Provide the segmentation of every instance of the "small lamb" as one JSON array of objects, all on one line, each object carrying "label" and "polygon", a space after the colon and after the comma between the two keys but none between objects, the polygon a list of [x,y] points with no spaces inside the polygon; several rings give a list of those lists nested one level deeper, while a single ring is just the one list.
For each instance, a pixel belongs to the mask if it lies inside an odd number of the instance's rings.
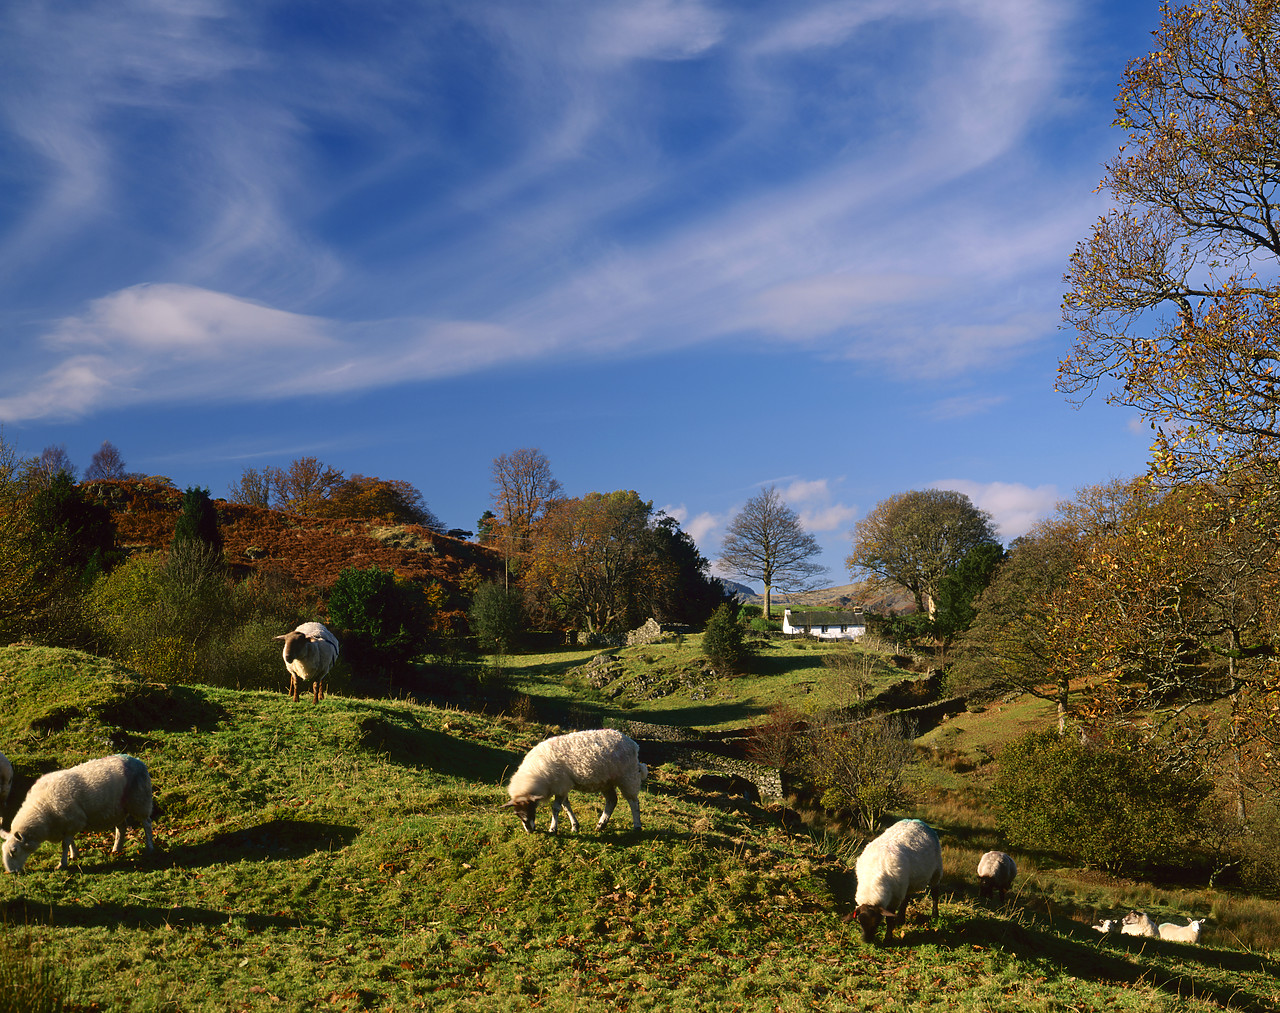
[{"label": "small lamb", "polygon": [[1155,938],[1159,936],[1158,928],[1152,919],[1143,911],[1132,910],[1122,918],[1121,933],[1127,935]]},{"label": "small lamb", "polygon": [[932,918],[938,916],[938,898],[942,872],[941,844],[934,829],[919,820],[907,819],[895,823],[865,847],[855,866],[857,885],[855,896],[856,914],[865,942],[874,942],[881,919],[885,921],[885,943],[890,942],[895,924],[904,924],[909,895],[927,888],[933,899]]},{"label": "small lamb", "polygon": [[274,639],[284,642],[283,655],[286,668],[290,675],[290,698],[296,702],[299,697],[299,683],[311,682],[313,693],[313,703],[318,703],[324,696],[323,682],[339,655],[339,642],[332,632],[319,622],[306,622],[287,634],[278,636]]},{"label": "small lamb", "polygon": [[29,856],[46,840],[62,840],[61,870],[79,858],[73,837],[84,831],[116,830],[112,852],[122,853],[127,822],[131,818],[139,822],[145,831],[146,851],[154,851],[151,819],[153,806],[151,778],[144,762],[134,757],[120,754],[85,762],[73,767],[45,774],[34,783],[13,821],[9,832],[0,831],[4,840],[2,858],[5,871],[13,873],[21,872]]},{"label": "small lamb", "polygon": [[977,867],[977,874],[979,882],[979,893],[981,897],[990,898],[995,890],[1000,890],[1000,900],[1004,901],[1018,869],[1013,858],[1006,853],[998,851],[989,851],[982,856]]},{"label": "small lamb", "polygon": [[1122,923],[1118,920],[1112,919],[1104,919],[1101,923],[1092,925],[1092,929],[1104,935],[1110,934],[1120,928]]},{"label": "small lamb", "polygon": [[534,831],[537,806],[543,800],[551,798],[550,833],[557,831],[559,810],[562,804],[574,831],[579,830],[579,822],[568,802],[569,790],[594,791],[604,794],[605,804],[596,829],[604,827],[617,803],[617,793],[619,789],[631,807],[633,829],[641,830],[639,793],[647,777],[648,766],[639,762],[637,743],[613,728],[574,732],[549,738],[530,749],[508,783],[509,802],[501,808],[513,807],[526,832]]},{"label": "small lamb", "polygon": [[1188,925],[1182,926],[1172,923],[1161,923],[1158,927],[1158,934],[1161,939],[1195,944],[1199,944],[1202,928],[1206,920],[1202,918],[1190,921]]}]

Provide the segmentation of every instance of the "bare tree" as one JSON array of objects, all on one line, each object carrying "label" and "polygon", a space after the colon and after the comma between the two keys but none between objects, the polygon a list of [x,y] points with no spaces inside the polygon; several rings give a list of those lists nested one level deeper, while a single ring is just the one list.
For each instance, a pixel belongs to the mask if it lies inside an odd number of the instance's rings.
[{"label": "bare tree", "polygon": [[253,468],[245,468],[239,480],[229,486],[231,502],[240,504],[265,508],[270,507],[272,490],[270,471],[261,472]]},{"label": "bare tree", "polygon": [[342,471],[324,464],[314,457],[305,457],[292,460],[288,469],[276,468],[268,469],[271,486],[277,498],[275,505],[281,509],[302,514],[314,514],[319,505],[330,497],[345,481]]},{"label": "bare tree", "polygon": [[822,551],[815,538],[802,529],[797,513],[786,505],[776,487],[771,485],[749,500],[731,522],[722,546],[719,564],[726,572],[764,583],[764,612],[766,620],[770,618],[771,589],[775,586],[784,591],[795,592],[812,589],[828,570],[811,560]]},{"label": "bare tree", "polygon": [[494,485],[493,500],[498,513],[498,521],[506,529],[518,552],[527,548],[533,526],[551,504],[562,498],[562,485],[553,477],[548,459],[542,451],[536,448],[521,448],[509,454],[503,454],[493,460],[492,469]]},{"label": "bare tree", "polygon": [[46,446],[42,451],[35,469],[46,479],[50,480],[58,474],[63,473],[67,474],[73,482],[77,479],[78,469],[71,461],[65,444]]},{"label": "bare tree", "polygon": [[125,462],[118,448],[109,441],[103,441],[101,447],[94,454],[84,476],[86,481],[122,479],[126,477]]}]

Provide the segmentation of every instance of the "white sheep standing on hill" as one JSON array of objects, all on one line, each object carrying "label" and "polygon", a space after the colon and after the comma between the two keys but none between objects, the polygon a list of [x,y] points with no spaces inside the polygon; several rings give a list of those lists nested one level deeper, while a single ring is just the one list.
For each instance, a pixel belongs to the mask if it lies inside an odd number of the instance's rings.
[{"label": "white sheep standing on hill", "polygon": [[1121,930],[1122,934],[1144,937],[1159,937],[1158,927],[1146,912],[1134,910],[1123,916]]},{"label": "white sheep standing on hill", "polygon": [[602,829],[615,807],[618,789],[629,802],[634,830],[641,830],[639,793],[648,775],[648,766],[639,762],[637,742],[613,729],[596,729],[569,733],[549,738],[530,749],[511,778],[507,790],[512,799],[501,808],[513,807],[527,833],[534,830],[537,805],[543,800],[551,798],[550,833],[557,831],[559,809],[563,805],[574,831],[579,830],[579,823],[569,804],[568,793],[572,790],[599,792],[604,795],[605,805],[596,827]]},{"label": "white sheep standing on hill", "polygon": [[45,774],[34,783],[13,820],[9,832],[0,831],[4,841],[2,852],[3,864],[7,872],[21,872],[29,856],[46,840],[61,840],[63,848],[60,868],[64,869],[79,856],[73,837],[84,831],[116,830],[112,852],[122,852],[127,822],[131,817],[145,829],[146,851],[154,851],[151,819],[153,807],[151,778],[145,763],[134,757],[120,754],[85,762],[73,767]]},{"label": "white sheep standing on hill", "polygon": [[942,871],[941,844],[934,829],[917,819],[899,820],[865,846],[855,865],[857,884],[855,896],[856,915],[866,942],[874,942],[881,919],[885,921],[885,943],[890,941],[895,924],[904,924],[909,895],[927,888],[933,899],[932,918],[938,916],[938,897]]},{"label": "white sheep standing on hill", "polygon": [[1017,867],[1013,858],[1005,852],[997,851],[989,851],[980,858],[977,868],[977,875],[979,882],[979,893],[981,897],[990,898],[995,890],[999,890],[1002,902],[1005,898],[1017,872]]},{"label": "white sheep standing on hill", "polygon": [[314,703],[318,703],[324,696],[323,682],[339,655],[339,642],[332,632],[319,622],[308,622],[300,625],[290,633],[274,638],[284,642],[283,655],[285,666],[290,675],[290,693],[292,701],[297,701],[299,696],[299,682],[311,682]]},{"label": "white sheep standing on hill", "polygon": [[1199,943],[1202,929],[1206,919],[1190,920],[1189,925],[1183,926],[1173,923],[1161,923],[1158,927],[1158,934],[1161,939],[1195,944]]}]

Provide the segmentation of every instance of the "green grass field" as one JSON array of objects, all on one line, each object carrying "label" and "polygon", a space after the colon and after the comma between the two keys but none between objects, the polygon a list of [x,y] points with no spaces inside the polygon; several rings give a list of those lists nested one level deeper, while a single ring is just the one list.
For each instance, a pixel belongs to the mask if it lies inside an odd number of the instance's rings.
[{"label": "green grass field", "polygon": [[[1019,859],[1025,869],[1007,906],[978,903],[970,870],[994,839],[990,821],[946,792],[923,796],[919,812],[942,831],[947,872],[940,918],[929,925],[925,903],[916,902],[900,943],[868,948],[851,919],[852,863],[859,841],[817,829],[788,832],[776,800],[758,804],[702,793],[685,770],[657,767],[641,800],[644,830],[631,832],[623,805],[603,833],[592,829],[599,799],[575,797],[583,831],[527,834],[498,806],[507,799],[502,784],[527,748],[558,729],[527,721],[392,701],[328,697],[319,707],[275,693],[148,685],[111,664],[75,652],[14,646],[0,650],[0,742],[23,778],[113,751],[128,751],[148,762],[164,813],[156,824],[158,852],[147,856],[133,833],[123,857],[110,856],[108,834],[85,835],[79,864],[59,872],[57,844],[45,844],[22,875],[0,880],[0,901],[7,924],[0,965],[0,1010],[675,1010],[1273,1010],[1280,1007],[1275,904],[1206,891],[1168,891]],[[1157,913],[1212,913],[1206,946],[1100,938],[1088,921],[1138,903]],[[549,701],[561,660],[534,660],[517,680],[528,694],[542,685]],[[748,715],[770,700],[769,675],[756,675],[733,703]],[[42,981],[66,1003],[36,1007]],[[809,665],[777,679],[808,679]],[[700,700],[669,708],[693,715]]]}]

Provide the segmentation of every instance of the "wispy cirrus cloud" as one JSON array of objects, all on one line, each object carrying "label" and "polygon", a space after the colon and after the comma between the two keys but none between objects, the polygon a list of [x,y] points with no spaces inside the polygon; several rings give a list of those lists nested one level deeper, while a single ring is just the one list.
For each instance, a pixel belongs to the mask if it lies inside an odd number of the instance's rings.
[{"label": "wispy cirrus cloud", "polygon": [[[80,413],[147,401],[262,396],[267,382],[227,383],[227,373],[202,364],[197,345],[219,338],[244,372],[268,374],[294,332],[316,341],[315,381],[352,390],[483,369],[501,361],[649,354],[745,337],[896,374],[977,371],[1030,349],[1052,326],[1056,300],[1040,274],[1089,216],[1090,200],[1067,201],[1034,185],[1054,169],[1009,154],[1056,106],[1067,74],[1060,39],[1069,10],[1005,0],[933,0],[920,4],[818,2],[736,9],[688,0],[645,0],[619,5],[442,4],[391,12],[336,2],[326,13],[349,28],[318,39],[271,6],[230,0],[128,0],[73,9],[17,4],[0,17],[0,141],[14,154],[6,174],[24,193],[0,225],[0,295],[31,308],[0,403],[10,420],[67,411],[67,389],[81,392]],[[71,261],[45,295],[32,283]],[[835,507],[810,514],[815,524],[841,523]],[[178,330],[162,341],[164,306]],[[198,342],[180,355],[182,333]]]}]

